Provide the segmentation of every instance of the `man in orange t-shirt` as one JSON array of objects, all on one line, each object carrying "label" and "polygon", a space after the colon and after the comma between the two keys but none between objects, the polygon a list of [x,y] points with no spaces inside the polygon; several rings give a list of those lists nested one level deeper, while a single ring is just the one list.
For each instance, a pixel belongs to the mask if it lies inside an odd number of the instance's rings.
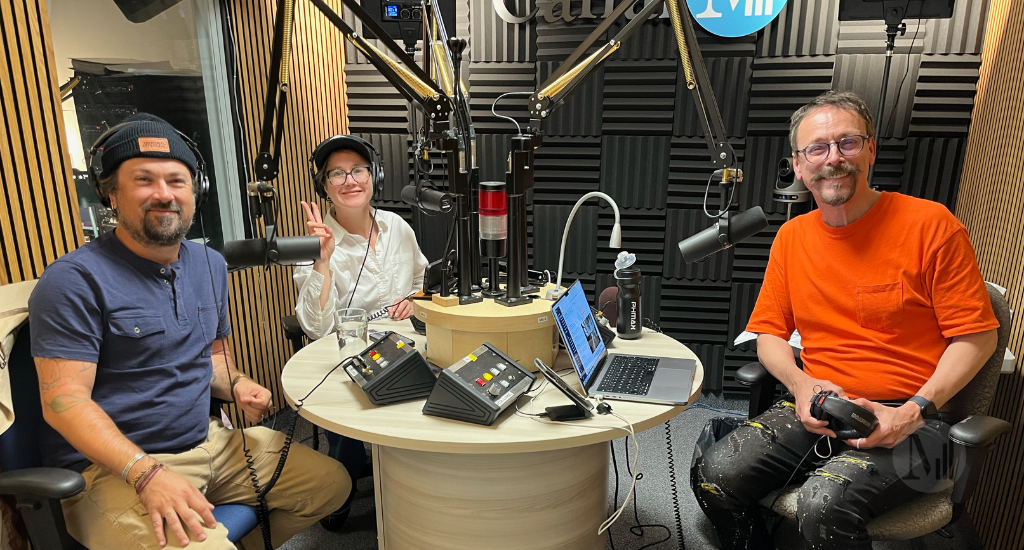
[{"label": "man in orange t-shirt", "polygon": [[[866,527],[870,520],[932,488],[908,477],[892,455],[910,444],[910,434],[926,448],[941,448],[948,434],[948,420],[938,410],[976,374],[995,349],[997,323],[964,226],[943,206],[929,201],[870,189],[867,175],[876,153],[872,115],[862,100],[850,92],[827,92],[793,114],[790,133],[795,172],[814,196],[818,209],[783,224],[773,245],[762,289],[746,330],[757,334],[758,359],[792,394],[764,414],[742,425],[707,451],[690,472],[696,498],[715,527],[724,548],[773,548],[757,503],[793,475],[810,473],[799,495],[797,517],[808,548],[871,549]],[[829,390],[872,411],[880,423],[869,437],[838,441],[827,423],[809,415],[812,395]],[[803,370],[798,367],[788,340],[795,329],[801,334]],[[901,461],[921,459],[919,452],[898,454]],[[806,460],[813,448],[822,460]]]}]

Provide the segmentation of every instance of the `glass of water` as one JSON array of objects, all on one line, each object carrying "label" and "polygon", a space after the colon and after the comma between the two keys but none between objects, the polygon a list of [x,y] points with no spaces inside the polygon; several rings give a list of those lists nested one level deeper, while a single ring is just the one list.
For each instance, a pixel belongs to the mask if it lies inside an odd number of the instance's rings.
[{"label": "glass of water", "polygon": [[337,311],[336,316],[337,335],[340,353],[342,360],[358,354],[367,347],[367,327],[368,323],[366,311],[360,308],[345,308]]}]

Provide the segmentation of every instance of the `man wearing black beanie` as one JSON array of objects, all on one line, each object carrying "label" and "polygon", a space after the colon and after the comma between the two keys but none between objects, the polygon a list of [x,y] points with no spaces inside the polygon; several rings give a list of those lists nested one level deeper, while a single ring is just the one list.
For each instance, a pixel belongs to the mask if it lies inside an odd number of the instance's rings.
[{"label": "man wearing black beanie", "polygon": [[[62,503],[69,534],[90,549],[194,546],[227,550],[236,548],[211,512],[217,503],[256,504],[239,430],[226,429],[219,418],[209,416],[211,397],[235,402],[250,422],[258,422],[269,410],[272,393],[236,369],[223,341],[229,334],[227,269],[222,255],[184,239],[195,214],[195,189],[199,160],[177,131],[159,117],[142,114],[127,118],[102,144],[92,162],[99,194],[116,212],[119,227],[48,265],[29,300],[32,351],[38,370],[44,420],[54,429],[41,434],[46,465],[78,470],[85,477],[86,490]],[[345,469],[335,461],[302,445],[295,445],[274,488],[266,495],[274,547],[342,505],[352,484]],[[260,481],[270,480],[285,438],[282,433],[255,426],[244,431]],[[247,550],[264,547],[259,528],[240,541]]]}]

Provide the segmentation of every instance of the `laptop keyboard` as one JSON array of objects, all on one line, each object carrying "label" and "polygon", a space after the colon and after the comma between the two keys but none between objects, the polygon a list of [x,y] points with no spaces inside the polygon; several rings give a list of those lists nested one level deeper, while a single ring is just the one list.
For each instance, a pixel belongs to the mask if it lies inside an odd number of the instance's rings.
[{"label": "laptop keyboard", "polygon": [[615,356],[599,386],[597,391],[602,392],[616,393],[642,396],[648,394],[659,360],[655,358],[628,356]]}]

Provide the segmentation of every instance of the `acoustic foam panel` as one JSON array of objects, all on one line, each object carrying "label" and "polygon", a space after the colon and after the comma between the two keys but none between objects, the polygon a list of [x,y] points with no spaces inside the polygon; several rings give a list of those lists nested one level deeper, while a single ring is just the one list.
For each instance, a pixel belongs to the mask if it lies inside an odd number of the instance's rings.
[{"label": "acoustic foam panel", "polygon": [[[736,193],[740,210],[746,210],[755,206],[761,206],[766,213],[786,213],[786,205],[773,200],[773,191],[778,178],[778,170],[780,162],[783,158],[792,158],[788,135],[785,136],[752,136],[746,140],[745,156],[743,162],[744,182],[738,186]],[[717,208],[717,203],[708,208]]]},{"label": "acoustic foam panel", "polygon": [[906,137],[910,125],[911,101],[915,94],[922,56],[918,54],[893,56],[887,88],[884,114],[879,110],[880,88],[884,72],[885,56],[873,54],[841,54],[836,56],[835,74],[833,79],[832,90],[853,91],[864,100],[875,118],[883,116],[883,125],[880,134],[886,138],[892,137],[901,138]]},{"label": "acoustic foam panel", "polygon": [[606,136],[602,136],[601,167],[601,179],[600,190],[612,197],[620,208],[665,208],[667,197],[669,158],[671,138],[667,136]]},{"label": "acoustic foam panel", "polygon": [[[563,62],[600,24],[601,19],[576,19],[568,23],[560,19],[550,23],[542,16],[538,15],[536,22],[536,60],[541,61]],[[599,40],[587,51],[595,51],[600,44]],[[579,7],[575,5],[574,16],[579,14]],[[538,5],[546,4],[541,0]]]},{"label": "acoustic foam panel", "polygon": [[836,53],[839,29],[838,16],[839,0],[789,0],[775,19],[758,34],[757,54],[760,57],[802,56],[811,55],[832,55]]},{"label": "acoustic foam panel", "polygon": [[730,303],[730,284],[726,282],[679,279],[663,279],[661,287],[661,327],[666,334],[681,342],[725,346],[728,336],[729,311]]},{"label": "acoustic foam panel", "polygon": [[906,194],[938,202],[947,206],[951,212],[955,210],[955,203],[966,150],[967,141],[965,137],[924,137],[922,138],[909,138],[900,191]]},{"label": "acoustic foam panel", "polygon": [[[532,209],[535,229],[533,269],[546,270],[557,273],[559,250],[563,233],[572,207],[565,205],[551,205],[535,204]],[[564,271],[578,273],[594,273],[596,269],[598,221],[598,206],[581,206],[575,216],[566,241]]]},{"label": "acoustic foam panel", "polygon": [[346,93],[349,121],[349,131],[353,133],[409,133],[409,102],[370,64],[354,64],[346,67]]},{"label": "acoustic foam panel", "polygon": [[508,156],[512,136],[507,134],[477,134],[477,166],[479,167],[480,181],[498,181],[505,182],[508,168]]},{"label": "acoustic foam panel", "polygon": [[605,64],[602,127],[602,134],[639,135],[671,135],[676,101],[676,60],[655,60],[651,61],[610,61]]},{"label": "acoustic foam panel", "polygon": [[888,138],[881,140],[870,182],[873,188],[885,191],[900,191],[902,187],[902,179],[909,140]]},{"label": "acoustic foam panel", "polygon": [[726,349],[724,345],[717,345],[686,342],[685,344],[699,359],[704,369],[704,382],[701,390],[705,391],[720,392],[722,389],[722,383],[724,372],[725,353]]},{"label": "acoustic foam panel", "polygon": [[974,104],[981,60],[980,55],[962,55],[940,56],[927,55],[922,57],[914,97],[909,136],[961,136],[966,137]]},{"label": "acoustic foam panel", "polygon": [[[510,62],[517,63],[534,61],[536,53],[536,22],[532,20],[521,24],[509,24],[499,17],[490,3],[479,0],[473,0],[471,15],[471,51],[473,60],[479,62]],[[534,3],[529,0],[503,0],[505,5],[514,16],[525,16],[529,13]]]},{"label": "acoustic foam panel", "polygon": [[[746,132],[753,57],[713,57],[706,60],[706,67],[715,99],[728,137],[743,137]],[[687,88],[685,75],[680,63],[677,69],[676,97],[677,103],[674,113],[673,136],[703,136],[704,132],[692,92]]]},{"label": "acoustic foam panel", "polygon": [[728,346],[732,348],[736,337],[744,331],[752,313],[762,285],[758,283],[733,283],[731,288],[728,342]]},{"label": "acoustic foam panel", "polygon": [[795,111],[817,96],[831,88],[834,64],[834,56],[809,56],[808,57],[758,58],[754,60],[751,78],[750,105],[748,120],[747,135],[788,135],[790,117]]},{"label": "acoustic foam panel", "polygon": [[[542,146],[534,150],[535,177],[534,198],[538,203],[549,204],[564,204],[573,205],[584,193],[600,190],[602,156],[601,137],[545,137]],[[591,199],[593,204],[598,204],[598,199]]]}]

